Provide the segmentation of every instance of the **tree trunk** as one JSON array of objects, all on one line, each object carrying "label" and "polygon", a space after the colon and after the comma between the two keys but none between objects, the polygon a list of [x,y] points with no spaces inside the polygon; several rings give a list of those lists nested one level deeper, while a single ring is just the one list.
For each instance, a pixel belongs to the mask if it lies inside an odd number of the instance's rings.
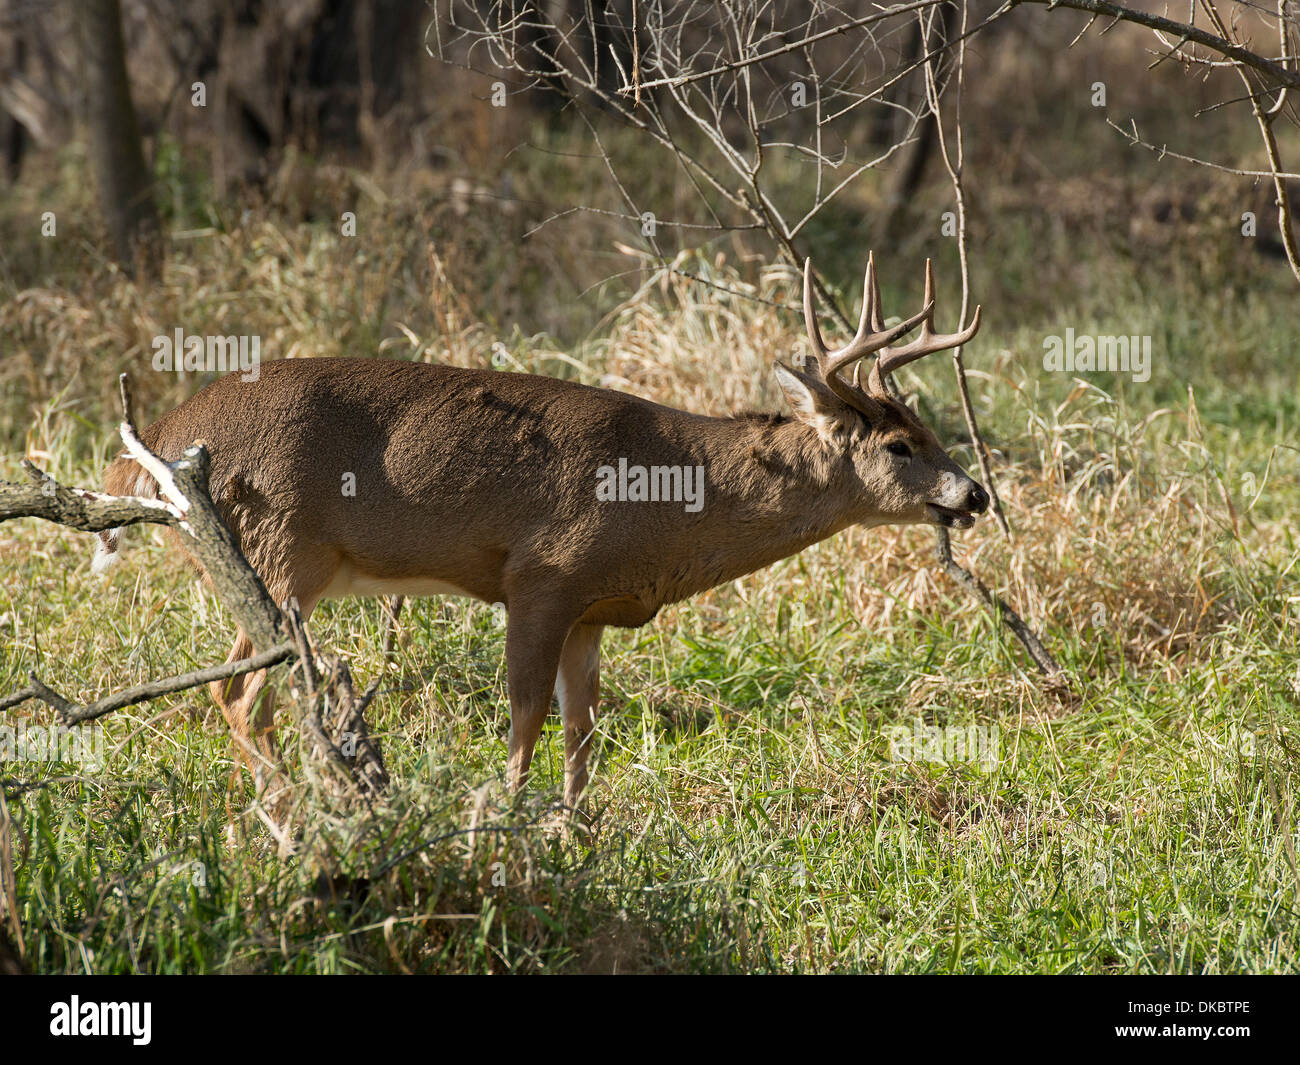
[{"label": "tree trunk", "polygon": [[[3,109],[3,99],[0,93],[0,152],[3,156],[3,171],[9,183],[15,183],[19,177],[22,159],[26,145],[26,132],[21,122],[8,111]],[[26,43],[16,27],[8,41],[0,41],[0,70],[21,77],[26,67]],[[14,12],[6,7],[1,9],[7,21],[14,16]]]},{"label": "tree trunk", "polygon": [[145,163],[138,122],[132,101],[126,68],[119,0],[86,0],[82,9],[83,60],[85,68],[90,160],[96,178],[102,213],[112,241],[114,256],[130,273],[141,267],[147,276],[156,276],[161,263],[161,234],[153,196],[152,179]]},{"label": "tree trunk", "polygon": [[[934,117],[928,115],[921,120],[910,143],[903,148],[892,170],[885,195],[885,209],[882,242],[893,244],[899,239],[908,215],[908,208],[920,189],[925,171],[937,148],[936,125]],[[914,25],[904,59],[906,64],[919,62],[929,51],[952,39],[954,19],[958,9],[955,5],[947,4],[941,6],[939,21],[926,40],[922,39],[919,23]],[[897,87],[899,96],[906,106],[924,108],[926,104],[924,70],[919,68]]]}]

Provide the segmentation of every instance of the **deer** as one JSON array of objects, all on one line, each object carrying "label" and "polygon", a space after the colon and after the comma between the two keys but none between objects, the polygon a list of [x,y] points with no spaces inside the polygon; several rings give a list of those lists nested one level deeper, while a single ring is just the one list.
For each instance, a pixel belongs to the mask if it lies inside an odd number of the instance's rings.
[{"label": "deer", "polygon": [[[959,333],[936,334],[933,268],[927,259],[923,308],[889,329],[882,318],[874,256],[868,256],[860,323],[847,345],[828,351],[815,316],[812,261],[803,263],[803,314],[810,351],[798,367],[775,361],[774,375],[793,416],[749,413],[717,417],[672,408],[633,395],[546,376],[376,358],[307,358],[263,362],[256,382],[235,373],[216,379],[140,433],[145,446],[169,462],[199,438],[210,448],[212,497],[245,556],[278,605],[295,599],[304,620],[323,599],[351,596],[462,596],[506,607],[505,651],[510,722],[506,774],[511,791],[523,789],[553,696],[558,696],[564,743],[563,806],[576,811],[588,780],[588,762],[598,715],[602,633],[606,627],[642,627],[669,605],[771,565],[852,526],[929,525],[968,530],[989,505],[989,494],[950,457],[934,434],[890,387],[890,374],[928,354],[964,345],[979,330],[980,309]],[[276,764],[273,687],[262,670],[210,685],[246,765]],[[608,470],[659,470],[659,482],[675,487],[662,470],[699,472],[697,508],[652,491],[610,498]],[[104,487],[110,494],[157,497],[158,484],[124,453],[105,470]],[[93,568],[98,572],[117,557],[121,528],[100,533]],[[227,658],[232,663],[255,652],[241,629]],[[859,371],[869,355],[875,355],[864,388]],[[919,325],[915,339],[897,343]]]}]

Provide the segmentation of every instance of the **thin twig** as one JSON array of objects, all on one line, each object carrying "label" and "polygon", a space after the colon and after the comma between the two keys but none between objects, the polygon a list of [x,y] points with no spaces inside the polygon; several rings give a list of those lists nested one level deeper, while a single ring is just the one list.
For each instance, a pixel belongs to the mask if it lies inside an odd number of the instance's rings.
[{"label": "thin twig", "polygon": [[[944,128],[937,75],[933,62],[925,64],[926,91],[936,128],[936,134],[942,158],[954,189],[958,229],[958,247],[962,286],[962,301],[958,329],[964,329],[970,306],[970,283],[966,197],[963,179],[964,155],[964,136],[961,118],[962,91],[964,87],[964,63],[966,51],[964,33],[968,16],[968,4],[962,0],[962,37],[956,51],[956,83],[955,160],[949,148]],[[1004,536],[1011,537],[1011,532],[992,473],[988,449],[980,432],[972,402],[962,357],[964,349],[959,345],[952,352],[953,365],[964,417],[984,482],[988,486],[993,514]],[[947,531],[940,528],[941,538],[947,540]],[[923,24],[923,41],[928,36]]]},{"label": "thin twig", "polygon": [[[962,283],[962,302],[959,329],[965,325],[970,303],[970,285],[966,199],[963,177],[964,143],[961,116],[961,95],[964,84],[965,34],[957,49],[955,151],[950,152],[943,125],[940,93],[933,64],[926,65],[926,90],[937,129],[938,142],[954,191],[957,209],[959,255]],[[948,529],[936,527],[936,554],[945,573],[996,614],[1020,641],[1040,672],[1053,680],[1062,677],[1061,668],[1033,631],[1012,607],[989,590],[975,575],[954,560]],[[986,447],[979,432],[959,347],[953,350],[953,363],[967,425],[983,478],[988,486],[995,516],[1005,536],[1010,536],[1010,529],[1003,513],[992,475]],[[968,14],[968,0],[962,0],[962,26],[964,31]]]}]

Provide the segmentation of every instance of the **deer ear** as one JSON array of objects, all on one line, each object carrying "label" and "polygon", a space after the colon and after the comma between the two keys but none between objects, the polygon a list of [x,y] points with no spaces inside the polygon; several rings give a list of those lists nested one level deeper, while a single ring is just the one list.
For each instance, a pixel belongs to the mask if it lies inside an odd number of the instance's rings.
[{"label": "deer ear", "polygon": [[793,412],[798,419],[813,428],[828,442],[833,442],[842,436],[849,427],[852,419],[851,411],[823,382],[810,375],[790,368],[779,362],[775,365],[775,376]]}]

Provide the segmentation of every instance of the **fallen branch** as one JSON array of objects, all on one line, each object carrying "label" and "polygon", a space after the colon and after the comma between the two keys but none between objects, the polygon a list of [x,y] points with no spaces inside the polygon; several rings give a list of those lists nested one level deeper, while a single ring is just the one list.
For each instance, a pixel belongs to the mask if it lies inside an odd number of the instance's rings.
[{"label": "fallen branch", "polygon": [[318,686],[315,669],[316,657],[299,618],[291,626],[240,549],[218,511],[209,491],[210,456],[202,440],[192,443],[175,462],[167,462],[147,448],[136,431],[127,374],[119,377],[123,419],[118,429],[128,455],[156,480],[161,499],[120,497],[63,486],[29,462],[22,463],[34,483],[28,486],[0,481],[0,521],[23,517],[40,517],[81,531],[96,532],[142,522],[179,528],[189,550],[202,565],[216,593],[254,645],[268,648],[255,656],[136,686],[79,707],[30,673],[31,685],[0,699],[0,712],[35,698],[54,708],[66,726],[94,720],[118,709],[171,693],[271,667],[296,657],[307,679],[308,699],[299,701],[302,728],[313,738],[312,749],[340,771],[342,779],[364,795],[383,788],[388,780],[379,750],[366,729],[363,715],[377,688],[377,682],[358,700],[346,664],[337,658],[321,658],[326,682]]},{"label": "fallen branch", "polygon": [[179,525],[183,517],[177,509],[165,501],[133,497],[121,497],[62,485],[25,458],[21,464],[35,483],[28,486],[0,480],[0,522],[23,517],[38,517],[78,530],[92,533],[135,524],[150,523],[171,526]]},{"label": "fallen branch", "polygon": [[306,691],[303,702],[302,728],[312,739],[314,757],[323,757],[343,771],[364,796],[383,790],[387,786],[388,778],[379,747],[371,738],[363,714],[377,692],[380,678],[376,679],[360,699],[356,697],[348,664],[336,656],[319,656],[314,649],[295,600],[291,600],[286,607],[287,619]]},{"label": "fallen branch", "polygon": [[184,511],[190,539],[188,546],[202,564],[220,599],[230,610],[255,646],[279,644],[289,637],[282,613],[273,601],[260,578],[242,554],[232,534],[218,513],[208,490],[210,458],[205,445],[200,441],[187,448],[179,459],[169,467],[178,496],[188,501]]},{"label": "fallen branch", "polygon": [[34,673],[30,674],[31,685],[0,700],[0,713],[31,699],[39,699],[54,708],[60,715],[64,724],[70,726],[97,719],[116,710],[168,694],[270,667],[292,657],[295,652],[293,644],[286,641],[252,657],[149,682],[114,694],[80,707],[66,699],[40,681]]}]

